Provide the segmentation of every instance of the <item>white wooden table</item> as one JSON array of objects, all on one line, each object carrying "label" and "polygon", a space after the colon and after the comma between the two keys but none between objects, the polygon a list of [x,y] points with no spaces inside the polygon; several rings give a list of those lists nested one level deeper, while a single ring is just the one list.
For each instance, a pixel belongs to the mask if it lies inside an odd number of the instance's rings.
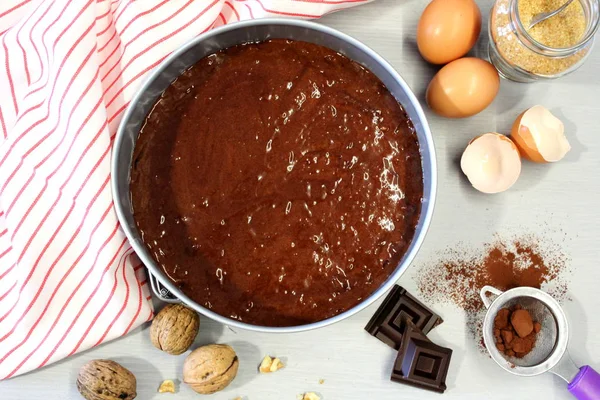
[{"label": "white wooden table", "polygon": [[[413,276],[421,264],[435,259],[436,252],[459,241],[477,246],[491,239],[494,233],[542,232],[561,228],[568,236],[564,250],[571,256],[574,272],[571,277],[570,294],[572,301],[564,305],[571,327],[570,352],[577,363],[588,363],[600,370],[600,299],[598,287],[600,278],[600,48],[596,50],[578,72],[557,81],[527,85],[502,81],[500,93],[495,102],[481,114],[466,120],[445,120],[427,111],[435,141],[439,166],[439,190],[433,223],[418,257],[399,283],[416,293]],[[209,398],[228,400],[240,396],[245,400],[294,400],[299,392],[316,391],[326,400],[377,399],[440,399],[439,395],[390,382],[389,377],[395,353],[365,332],[363,327],[376,309],[376,304],[348,320],[320,330],[290,335],[271,335],[240,331],[236,332],[203,317],[197,345],[218,342],[232,344],[242,361],[238,376],[229,388]],[[472,190],[459,171],[457,160],[468,141],[474,136],[489,131],[508,132],[515,116],[524,109],[538,103],[543,104],[564,120],[573,151],[557,165],[525,164],[521,178],[511,190],[502,195],[484,196]],[[32,373],[0,383],[0,400],[41,399],[80,399],[75,383],[79,367],[92,358],[110,358],[129,368],[137,377],[139,400],[201,398],[182,384],[177,395],[155,393],[162,379],[180,379],[185,356],[170,356],[155,349],[149,341],[147,325],[127,336]],[[489,358],[481,354],[467,332],[463,311],[449,306],[432,306],[446,321],[430,335],[433,340],[454,350],[444,399],[570,399],[564,384],[556,377],[547,375],[531,378],[518,378],[502,370]],[[379,0],[373,3],[326,17],[321,22],[358,38],[390,61],[421,99],[435,69],[421,60],[416,50],[415,37],[418,18],[426,4],[425,0]],[[255,370],[264,354],[280,355],[288,366],[274,374],[261,376]],[[486,29],[473,53],[484,58],[487,46]],[[478,0],[486,24],[491,1]]]}]

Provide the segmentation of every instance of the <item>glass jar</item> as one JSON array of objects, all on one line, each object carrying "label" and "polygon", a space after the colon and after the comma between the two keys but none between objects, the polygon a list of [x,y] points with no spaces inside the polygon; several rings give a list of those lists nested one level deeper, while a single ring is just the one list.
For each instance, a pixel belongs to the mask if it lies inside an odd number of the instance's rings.
[{"label": "glass jar", "polygon": [[489,21],[489,58],[502,77],[519,82],[531,82],[541,79],[552,79],[568,74],[581,66],[590,53],[599,24],[600,17],[599,6],[600,0],[576,0],[561,13],[528,29],[531,17],[540,12],[552,11],[559,8],[567,0],[496,0],[492,9]]}]

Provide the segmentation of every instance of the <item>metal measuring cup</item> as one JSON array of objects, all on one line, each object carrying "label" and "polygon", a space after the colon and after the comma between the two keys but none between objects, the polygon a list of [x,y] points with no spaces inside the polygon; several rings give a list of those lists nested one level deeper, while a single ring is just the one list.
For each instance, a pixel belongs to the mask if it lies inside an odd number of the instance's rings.
[{"label": "metal measuring cup", "polygon": [[[567,319],[560,305],[548,294],[538,289],[527,287],[520,287],[503,292],[491,286],[485,286],[480,290],[480,295],[487,310],[483,324],[483,335],[486,348],[495,362],[507,371],[518,376],[534,376],[546,372],[550,372],[560,377],[568,383],[568,389],[578,400],[600,400],[600,375],[594,369],[587,365],[579,368],[575,365],[568,353],[567,348],[569,336]],[[524,309],[529,311],[533,319],[541,323],[542,329],[538,334],[535,346],[529,354],[519,359],[505,356],[497,349],[493,332],[494,328],[494,319],[500,309],[511,307],[519,303]],[[488,294],[497,295],[493,300]]]}]

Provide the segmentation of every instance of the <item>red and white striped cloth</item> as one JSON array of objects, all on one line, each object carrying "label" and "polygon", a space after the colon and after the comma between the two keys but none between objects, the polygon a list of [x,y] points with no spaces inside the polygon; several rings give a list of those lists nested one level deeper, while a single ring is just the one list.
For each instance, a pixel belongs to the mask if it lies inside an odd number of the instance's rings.
[{"label": "red and white striped cloth", "polygon": [[113,207],[109,180],[111,147],[121,115],[146,74],[182,43],[214,27],[234,21],[270,16],[312,18],[371,0],[0,0],[0,379],[5,379],[40,367],[125,334],[154,316],[144,270],[120,228]]}]

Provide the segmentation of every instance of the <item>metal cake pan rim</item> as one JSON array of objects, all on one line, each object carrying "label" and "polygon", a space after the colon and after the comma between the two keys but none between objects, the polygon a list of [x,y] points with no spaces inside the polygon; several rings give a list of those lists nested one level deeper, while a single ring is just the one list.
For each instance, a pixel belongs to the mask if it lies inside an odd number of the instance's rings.
[{"label": "metal cake pan rim", "polygon": [[[282,18],[267,18],[244,21],[226,25],[206,32],[192,39],[178,48],[161,62],[148,76],[138,90],[124,113],[118,128],[113,148],[111,164],[111,185],[115,208],[120,224],[135,252],[147,268],[160,282],[180,300],[200,313],[216,321],[232,327],[259,332],[282,333],[301,332],[328,326],[358,313],[379,299],[392,287],[411,264],[422,245],[432,220],[437,190],[437,167],[435,149],[431,132],[424,112],[418,100],[408,85],[395,69],[382,57],[363,43],[352,37],[337,30],[318,23],[308,21]],[[138,233],[125,222],[127,213],[131,214],[130,210],[126,210],[119,197],[120,191],[118,185],[124,177],[129,177],[129,171],[121,172],[119,150],[123,143],[125,128],[138,102],[148,88],[166,67],[186,52],[201,42],[230,31],[252,27],[278,25],[303,28],[334,37],[361,51],[386,70],[400,87],[416,112],[422,130],[425,142],[419,137],[422,159],[425,150],[429,154],[428,162],[429,176],[427,181],[425,174],[426,167],[423,160],[424,195],[428,190],[428,197],[422,202],[421,215],[410,247],[392,274],[374,291],[357,305],[344,312],[324,320],[303,325],[280,327],[254,325],[217,314],[213,311],[194,302],[173,284],[156,265],[154,261],[139,239]],[[131,159],[127,164],[130,169]],[[425,185],[429,181],[429,188]]]}]

